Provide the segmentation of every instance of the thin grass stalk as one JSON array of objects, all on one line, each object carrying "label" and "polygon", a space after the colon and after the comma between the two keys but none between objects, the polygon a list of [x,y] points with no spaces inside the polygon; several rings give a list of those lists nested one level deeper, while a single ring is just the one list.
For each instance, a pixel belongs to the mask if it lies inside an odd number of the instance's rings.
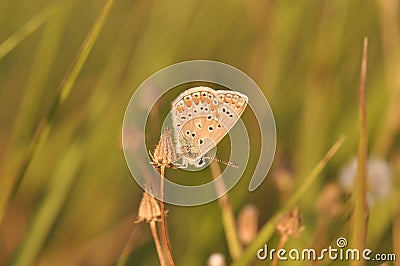
[{"label": "thin grass stalk", "polygon": [[60,44],[68,18],[70,17],[71,4],[64,6],[64,9],[58,9],[56,14],[52,20],[48,22],[44,28],[44,32],[39,45],[35,53],[35,58],[28,76],[25,86],[24,92],[22,96],[12,133],[11,135],[13,139],[12,145],[21,147],[25,147],[26,143],[31,137],[32,130],[34,130],[36,119],[42,102],[32,99],[41,99],[45,92],[46,86],[46,82],[51,75],[51,71],[60,49]]},{"label": "thin grass stalk", "polygon": [[64,204],[67,199],[73,183],[76,177],[82,158],[82,152],[79,151],[80,147],[79,143],[74,143],[66,154],[51,183],[48,188],[48,192],[39,207],[34,217],[28,232],[25,238],[13,259],[12,265],[18,266],[33,265],[50,232],[57,217]]},{"label": "thin grass stalk", "polygon": [[281,216],[283,215],[296,205],[299,200],[304,196],[308,189],[313,183],[325,167],[330,160],[336,153],[342,145],[346,137],[341,136],[333,145],[328,151],[325,155],[314,168],[304,181],[299,188],[291,197],[285,205],[263,226],[259,232],[259,233],[250,246],[247,247],[247,248],[239,258],[233,262],[233,266],[249,265],[259,249],[264,246],[264,244],[268,242],[273,235],[275,231],[276,226],[279,221]]},{"label": "thin grass stalk", "polygon": [[[279,242],[276,248],[276,250],[279,250],[283,248],[288,239],[288,237],[285,233],[284,235],[281,235]],[[270,266],[276,266],[278,262],[278,256],[274,256]]]},{"label": "thin grass stalk", "polygon": [[175,265],[173,259],[170,245],[168,239],[166,226],[165,215],[164,193],[164,191],[165,165],[162,165],[160,169],[161,178],[160,185],[160,192],[161,198],[160,202],[161,214],[161,227],[163,243],[164,243],[166,251],[170,265]]},{"label": "thin grass stalk", "polygon": [[128,238],[128,239],[124,245],[122,250],[117,260],[116,265],[117,266],[122,266],[126,265],[127,260],[128,260],[132,245],[134,238],[136,235],[136,231],[134,226]]},{"label": "thin grass stalk", "polygon": [[383,126],[380,127],[380,131],[374,148],[373,153],[383,158],[386,158],[390,152],[400,129],[400,116],[398,110],[398,104],[400,101],[400,81],[398,73],[399,68],[400,50],[398,44],[400,40],[399,21],[399,1],[395,0],[379,0],[378,3],[380,7],[382,45],[383,49],[382,48],[385,69],[386,85],[388,86],[390,95],[384,120]]},{"label": "thin grass stalk", "polygon": [[55,14],[62,4],[65,4],[65,1],[54,1],[54,2],[45,7],[44,9],[31,19],[25,24],[17,31],[0,44],[0,60],[13,50],[17,46],[30,35],[37,30]]},{"label": "thin grass stalk", "polygon": [[[399,2],[395,0],[380,0],[378,3],[381,9],[381,18],[382,40],[383,52],[386,74],[386,80],[387,84],[390,89],[390,98],[386,114],[385,122],[378,137],[377,143],[374,152],[383,158],[387,158],[399,133],[400,127],[400,116],[398,110],[398,104],[400,101],[400,80],[398,75],[400,50],[398,45],[400,38],[398,22],[399,22]],[[392,235],[393,250],[395,254],[400,254],[400,210],[398,204],[399,200],[398,197],[394,196],[393,204]],[[396,157],[394,176],[400,176],[398,173],[400,173]],[[395,187],[394,191],[400,191],[399,180],[395,180]],[[394,263],[395,266],[400,266],[400,260],[398,259]]]},{"label": "thin grass stalk", "polygon": [[[393,212],[392,237],[393,253],[397,255],[396,260],[394,263],[395,266],[400,266],[400,260],[398,257],[400,253],[400,207],[398,203],[400,202],[400,197],[396,196],[393,204],[394,214]],[[397,187],[397,191],[399,191],[398,189]]]},{"label": "thin grass stalk", "polygon": [[[359,93],[359,104],[360,126],[358,149],[358,153],[357,170],[355,182],[354,203],[352,239],[353,249],[363,250],[365,249],[366,241],[368,218],[368,209],[366,200],[367,178],[367,173],[366,166],[367,168],[368,145],[366,113],[365,93],[365,89],[367,65],[367,58],[368,38],[364,38],[362,59],[361,66],[361,73]],[[354,260],[351,265],[365,265],[365,261],[363,260],[358,261]]]},{"label": "thin grass stalk", "polygon": [[161,265],[164,266],[166,265],[165,258],[162,249],[160,241],[157,234],[156,222],[155,221],[151,221],[149,225],[150,225],[150,227],[152,234],[156,247],[157,252],[159,259]]},{"label": "thin grass stalk", "polygon": [[71,90],[91,50],[101,30],[115,0],[108,0],[98,17],[83,43],[68,72],[67,72],[58,89],[58,93],[49,111],[36,128],[34,136],[31,140],[30,144],[23,157],[21,164],[18,169],[15,177],[13,177],[10,191],[5,200],[4,203],[0,203],[0,225],[4,216],[5,210],[8,206],[11,200],[15,195],[20,185],[32,159],[37,151],[39,144],[43,142],[51,128],[53,118],[60,104],[65,101]]},{"label": "thin grass stalk", "polygon": [[[218,200],[218,202],[222,212],[222,222],[230,255],[234,259],[238,258],[242,252],[242,246],[241,246],[237,231],[234,213],[231,204],[229,200],[228,194],[223,194]],[[218,178],[221,174],[220,168],[217,162],[213,161],[210,166],[212,175],[214,179]],[[221,179],[216,182],[216,186],[217,191],[225,191],[225,185]]]},{"label": "thin grass stalk", "polygon": [[400,252],[400,155],[399,153],[393,156],[392,164],[393,168],[393,195],[391,200],[392,210],[393,210],[392,217],[392,241],[393,253],[396,254],[396,261],[392,262],[394,266],[400,266],[400,258],[399,260]]}]

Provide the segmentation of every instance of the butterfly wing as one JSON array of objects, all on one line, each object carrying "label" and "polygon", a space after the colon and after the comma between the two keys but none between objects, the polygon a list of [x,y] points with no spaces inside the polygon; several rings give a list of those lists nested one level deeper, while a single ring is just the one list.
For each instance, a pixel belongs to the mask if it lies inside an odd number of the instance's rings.
[{"label": "butterfly wing", "polygon": [[247,96],[237,92],[231,91],[216,91],[207,87],[196,87],[187,90],[180,94],[172,104],[173,110],[173,122],[175,134],[175,138],[177,141],[177,152],[183,156],[190,164],[195,164],[197,160],[217,145],[239,119],[247,104],[248,100]]}]

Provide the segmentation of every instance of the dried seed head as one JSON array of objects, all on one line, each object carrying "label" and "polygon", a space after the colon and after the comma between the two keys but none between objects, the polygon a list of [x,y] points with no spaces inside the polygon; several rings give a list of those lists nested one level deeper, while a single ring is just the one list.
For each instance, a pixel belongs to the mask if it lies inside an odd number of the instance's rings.
[{"label": "dried seed head", "polygon": [[341,198],[342,191],[340,187],[337,183],[331,183],[327,184],[323,189],[317,200],[316,207],[317,211],[321,213],[321,214],[325,216],[330,217],[337,215],[340,211],[343,205]]},{"label": "dried seed head", "polygon": [[151,153],[150,155],[152,159],[152,164],[156,167],[166,166],[167,167],[173,167],[173,163],[175,163],[177,159],[177,158],[176,154],[171,135],[171,130],[168,128],[164,128],[164,130],[160,138],[160,140],[155,149],[152,155]]},{"label": "dried seed head", "polygon": [[138,218],[136,222],[144,222],[159,221],[161,217],[161,212],[159,204],[157,200],[151,195],[147,192],[144,192],[142,197],[141,202],[139,207]]},{"label": "dried seed head", "polygon": [[246,205],[241,211],[238,218],[238,234],[239,238],[242,243],[242,244],[247,245],[251,243],[254,239],[256,236],[258,232],[258,220],[259,212],[257,208],[253,205]]},{"label": "dried seed head", "polygon": [[224,255],[223,255],[219,253],[215,253],[211,254],[208,260],[207,265],[210,266],[226,266],[225,258]]},{"label": "dried seed head", "polygon": [[290,237],[288,236],[294,237],[298,236],[303,229],[305,228],[301,226],[301,219],[299,213],[298,207],[295,207],[284,215],[281,218],[279,222],[276,227],[279,234],[283,236]]}]

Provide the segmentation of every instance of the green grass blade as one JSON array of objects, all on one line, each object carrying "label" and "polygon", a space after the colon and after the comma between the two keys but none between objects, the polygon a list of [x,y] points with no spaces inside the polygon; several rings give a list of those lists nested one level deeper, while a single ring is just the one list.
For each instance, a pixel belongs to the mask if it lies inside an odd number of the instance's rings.
[{"label": "green grass blade", "polygon": [[[366,201],[367,175],[367,167],[368,145],[366,114],[365,92],[365,88],[367,64],[367,55],[368,39],[364,38],[362,62],[361,65],[361,75],[359,93],[359,99],[360,127],[358,149],[357,171],[356,175],[353,195],[354,199],[353,225],[352,240],[353,248],[360,250],[360,251],[365,249],[366,241],[368,217],[368,207]],[[354,260],[351,265],[365,265],[365,260]]]},{"label": "green grass blade", "polygon": [[0,202],[0,225],[6,209],[9,204],[10,200],[14,197],[30,163],[39,145],[46,137],[51,128],[51,124],[56,111],[61,103],[67,98],[76,79],[86,61],[89,54],[101,30],[115,0],[108,0],[87,36],[80,49],[69,70],[62,81],[58,89],[58,93],[48,113],[41,121],[36,129],[35,133],[23,157],[22,162],[18,170],[16,175],[11,182],[13,182],[10,192],[5,198],[3,202]]},{"label": "green grass blade", "polygon": [[60,2],[56,1],[50,4],[46,7],[39,13],[30,20],[23,26],[3,42],[0,45],[0,60],[10,52],[23,41],[27,37],[38,29],[55,14],[58,8],[60,8]]},{"label": "green grass blade", "polygon": [[25,147],[27,141],[29,141],[30,135],[37,125],[35,123],[41,104],[40,100],[32,100],[35,99],[41,99],[45,93],[46,86],[46,82],[51,76],[52,68],[60,51],[60,45],[69,16],[72,3],[57,12],[57,15],[46,24],[39,46],[35,54],[35,58],[30,71],[25,87],[24,92],[21,96],[22,97],[18,112],[13,129],[12,138],[13,145],[16,145],[20,147]]},{"label": "green grass blade", "polygon": [[79,149],[79,144],[73,144],[67,153],[48,188],[48,192],[35,215],[25,239],[11,265],[33,265],[35,259],[39,253],[52,227],[52,226],[67,198],[77,174],[82,157],[82,153]]},{"label": "green grass blade", "polygon": [[237,266],[246,265],[250,265],[252,259],[256,256],[257,252],[260,248],[263,248],[265,243],[267,243],[274,233],[276,225],[278,222],[281,216],[294,206],[305,194],[307,190],[313,183],[325,167],[328,162],[338,150],[346,139],[342,135],[328,151],[320,162],[316,165],[312,171],[307,177],[299,188],[282,208],[262,227],[259,233],[256,238],[252,243],[245,251],[232,265]]}]

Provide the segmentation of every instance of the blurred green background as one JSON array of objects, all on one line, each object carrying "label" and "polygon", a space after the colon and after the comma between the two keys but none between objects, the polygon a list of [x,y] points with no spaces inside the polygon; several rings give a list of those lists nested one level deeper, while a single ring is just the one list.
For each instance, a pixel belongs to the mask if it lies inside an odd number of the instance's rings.
[{"label": "blurred green background", "polygon": [[[316,204],[320,194],[329,182],[337,183],[342,170],[357,153],[358,131],[358,94],[363,37],[369,37],[367,84],[367,111],[370,156],[384,161],[391,170],[390,181],[391,191],[371,207],[367,246],[377,252],[394,252],[400,257],[400,215],[398,202],[400,163],[399,140],[400,110],[400,84],[399,79],[400,53],[399,4],[397,0],[356,1],[226,1],[136,1],[116,0],[95,44],[67,98],[57,106],[48,134],[39,145],[16,193],[10,201],[6,200],[40,120],[46,116],[55,101],[58,88],[106,1],[19,1],[1,0],[0,5],[0,45],[15,33],[16,46],[0,56],[0,201],[6,207],[0,227],[0,264],[5,265],[27,256],[33,265],[111,265],[116,263],[130,235],[128,265],[157,265],[158,259],[148,225],[134,224],[142,192],[131,176],[125,163],[121,143],[121,129],[125,109],[136,88],[153,73],[172,64],[188,60],[203,59],[220,61],[238,68],[250,76],[264,92],[274,113],[277,129],[277,153],[271,170],[261,187],[252,193],[247,192],[251,169],[229,195],[236,216],[247,203],[258,208],[260,226],[268,220],[302,181],[338,137],[345,133],[347,141],[299,203],[304,230],[299,237],[290,239],[287,246],[302,248],[317,246],[327,247],[339,236],[349,237],[349,218],[345,211],[333,215],[330,221]],[[176,265],[205,265],[210,254],[217,252],[225,255],[227,263],[231,262],[221,221],[221,211],[217,202],[197,207],[183,207],[169,206],[168,223],[169,236]],[[338,201],[346,207],[349,195],[341,191]],[[250,110],[246,110],[244,121],[249,117],[248,128],[254,124]],[[274,236],[269,245],[276,246],[280,236]],[[159,138],[154,135],[146,141],[156,144]],[[338,262],[321,262],[321,264],[346,265]],[[42,20],[37,29],[29,27]],[[254,266],[268,263],[254,261]],[[286,180],[283,188],[279,181]],[[160,119],[167,114],[159,113]]]}]

